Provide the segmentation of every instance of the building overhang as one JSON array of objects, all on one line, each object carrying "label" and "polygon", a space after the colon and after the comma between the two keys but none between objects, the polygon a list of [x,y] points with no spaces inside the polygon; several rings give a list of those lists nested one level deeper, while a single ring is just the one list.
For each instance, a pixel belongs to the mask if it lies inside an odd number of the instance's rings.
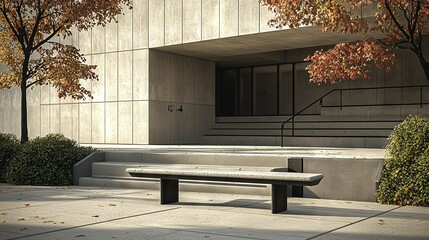
[{"label": "building overhang", "polygon": [[363,38],[364,34],[343,34],[335,32],[322,32],[319,27],[310,26],[292,29],[276,30],[267,32],[224,38],[208,40],[183,44],[173,45],[156,48],[158,50],[171,53],[213,61],[221,65],[233,65],[239,61],[250,58],[257,62],[266,60],[277,61],[282,56],[282,52],[286,50],[331,45],[346,41],[355,41]]}]

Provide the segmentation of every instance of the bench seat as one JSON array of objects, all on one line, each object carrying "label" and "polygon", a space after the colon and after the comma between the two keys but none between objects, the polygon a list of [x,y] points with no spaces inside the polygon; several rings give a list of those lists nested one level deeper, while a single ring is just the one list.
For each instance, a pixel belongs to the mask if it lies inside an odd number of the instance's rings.
[{"label": "bench seat", "polygon": [[161,204],[173,203],[178,201],[179,179],[214,181],[257,183],[268,184],[272,184],[272,213],[277,213],[287,210],[287,185],[309,186],[316,185],[322,180],[323,174],[286,172],[284,168],[273,169],[270,171],[244,169],[238,168],[232,169],[228,168],[188,167],[181,167],[177,168],[170,166],[161,166],[157,167],[149,166],[147,167],[127,168],[126,171],[133,177],[161,178]]}]

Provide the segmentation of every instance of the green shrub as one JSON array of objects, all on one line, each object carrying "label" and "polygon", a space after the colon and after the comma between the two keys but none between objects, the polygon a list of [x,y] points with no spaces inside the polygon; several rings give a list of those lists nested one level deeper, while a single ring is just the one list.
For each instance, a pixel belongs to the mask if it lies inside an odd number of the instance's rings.
[{"label": "green shrub", "polygon": [[11,134],[6,134],[0,133],[0,182],[5,182],[6,173],[7,167],[10,161],[14,158],[16,153],[19,151],[20,143],[16,136]]},{"label": "green shrub", "polygon": [[7,177],[9,183],[18,184],[43,185],[71,185],[72,183],[73,165],[94,151],[92,148],[78,146],[76,142],[67,138],[60,134],[50,134],[45,137],[38,137],[22,145],[22,150],[17,154],[15,159],[10,163],[8,168]]},{"label": "green shrub", "polygon": [[395,127],[394,131],[389,138],[390,143],[387,147],[388,157],[385,162],[381,177],[379,189],[377,193],[378,202],[386,204],[429,206],[429,120],[416,116],[409,116],[404,122]]}]

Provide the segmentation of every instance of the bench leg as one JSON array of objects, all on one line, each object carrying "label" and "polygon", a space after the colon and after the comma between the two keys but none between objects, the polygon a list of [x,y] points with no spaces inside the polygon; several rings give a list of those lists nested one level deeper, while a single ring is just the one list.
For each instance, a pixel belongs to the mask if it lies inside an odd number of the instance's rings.
[{"label": "bench leg", "polygon": [[160,200],[161,204],[166,204],[178,202],[179,196],[179,180],[175,179],[176,180],[168,179],[161,179],[161,183],[160,190],[161,191],[160,195]]},{"label": "bench leg", "polygon": [[287,210],[287,185],[280,185],[272,184],[271,202],[272,206],[272,214],[282,212]]}]

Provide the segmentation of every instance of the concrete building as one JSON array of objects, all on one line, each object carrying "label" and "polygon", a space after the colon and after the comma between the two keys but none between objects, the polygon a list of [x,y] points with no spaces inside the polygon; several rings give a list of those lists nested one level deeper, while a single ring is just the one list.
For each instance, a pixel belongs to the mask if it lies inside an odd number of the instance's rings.
[{"label": "concrete building", "polygon": [[[397,52],[398,61],[391,74],[375,70],[368,80],[346,81],[336,85],[316,85],[309,82],[303,59],[319,48],[326,49],[340,41],[356,39],[360,37],[329,32],[323,33],[316,27],[277,30],[267,26],[272,14],[256,0],[133,0],[133,9],[118,17],[119,22],[108,24],[105,28],[97,27],[87,32],[75,32],[71,38],[58,40],[77,46],[86,57],[89,63],[97,65],[98,82],[83,82],[84,86],[92,91],[94,98],[82,102],[58,98],[55,90],[49,86],[38,87],[28,92],[29,133],[31,138],[52,133],[62,133],[82,144],[93,144],[99,147],[116,145],[120,148],[130,144],[137,148],[147,146],[146,150],[139,152],[104,152],[80,165],[80,174],[75,176],[75,183],[83,185],[156,188],[155,182],[131,181],[124,168],[146,164],[172,163],[233,165],[273,167],[288,167],[288,158],[301,158],[301,171],[322,173],[325,177],[321,185],[304,189],[304,196],[326,198],[374,201],[376,184],[383,165],[384,150],[348,153],[336,148],[326,151],[316,148],[304,151],[294,149],[226,148],[208,147],[184,148],[149,146],[163,144],[248,145],[279,146],[281,142],[281,125],[293,115],[304,111],[285,125],[283,141],[285,146],[352,147],[383,147],[393,127],[411,113],[429,116],[429,87],[416,57],[411,53],[404,51]],[[18,89],[0,90],[0,132],[20,134],[20,94]],[[241,188],[246,184],[197,186],[195,182],[188,182],[183,188],[192,191],[215,191],[256,194],[270,194],[266,186]],[[364,15],[372,16],[369,8]]]},{"label": "concrete building", "polygon": [[[82,84],[93,92],[94,100],[80,101],[58,98],[55,89],[48,86],[29,91],[29,132],[32,137],[58,132],[85,144],[216,144],[220,142],[257,145],[280,145],[279,122],[283,121],[332,89],[339,88],[402,86],[427,84],[417,59],[410,53],[398,52],[399,62],[391,74],[375,71],[371,80],[349,81],[336,85],[319,86],[309,83],[303,59],[321,46],[328,46],[344,40],[355,40],[358,36],[323,33],[316,27],[279,30],[268,27],[267,22],[273,15],[255,0],[134,0],[133,8],[118,18],[119,22],[108,24],[105,28],[97,27],[87,32],[74,32],[73,37],[62,41],[77,46],[86,57],[89,64],[96,64],[100,81]],[[343,92],[342,101],[347,105],[419,103],[418,88],[399,89],[377,89],[355,92]],[[242,116],[271,116],[263,118],[259,117],[235,118],[255,121],[278,122],[265,127],[275,131],[270,136],[253,141],[230,140],[218,137],[224,135],[232,136],[234,132],[221,133],[226,127],[216,130],[216,114],[219,121]],[[9,132],[19,135],[19,93],[17,89],[0,91],[0,132]],[[338,104],[338,92],[324,99],[324,103]],[[305,114],[319,114],[324,111],[314,105]],[[399,105],[389,115],[403,116],[404,112]],[[423,88],[423,101],[429,100],[429,88]],[[257,139],[258,133],[237,133]],[[330,116],[339,114],[331,108],[326,108]],[[367,142],[355,146],[367,146]],[[356,113],[355,108],[347,114]]]}]

